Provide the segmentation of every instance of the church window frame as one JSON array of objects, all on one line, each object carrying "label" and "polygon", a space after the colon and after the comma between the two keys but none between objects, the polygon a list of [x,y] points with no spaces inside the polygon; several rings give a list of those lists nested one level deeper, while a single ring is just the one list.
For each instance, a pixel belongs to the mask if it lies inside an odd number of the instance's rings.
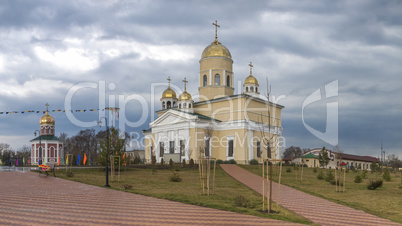
[{"label": "church window frame", "polygon": [[207,75],[204,75],[203,78],[203,87],[207,86]]},{"label": "church window frame", "polygon": [[254,92],[254,87],[252,85],[250,88],[250,92]]},{"label": "church window frame", "polygon": [[186,108],[187,106],[187,104],[185,103],[183,103],[183,108]]},{"label": "church window frame", "polygon": [[234,151],[234,136],[227,136],[227,159],[230,160],[230,159],[234,159],[235,156]]},{"label": "church window frame", "polygon": [[257,157],[260,158],[261,156],[261,142],[259,141],[258,140],[256,144],[257,152]]},{"label": "church window frame", "polygon": [[180,154],[181,156],[185,156],[185,140],[180,140]]},{"label": "church window frame", "polygon": [[160,151],[159,156],[159,157],[163,157],[164,153],[164,142],[160,142],[159,145],[159,153]]},{"label": "church window frame", "polygon": [[166,105],[167,109],[170,109],[172,106],[171,101],[167,101]]},{"label": "church window frame", "polygon": [[179,108],[181,108],[181,104],[179,104]]},{"label": "church window frame", "polygon": [[249,89],[247,88],[249,87],[246,87],[246,91],[247,93]]},{"label": "church window frame", "polygon": [[216,73],[218,74],[215,74],[214,79],[214,85],[220,86],[221,82],[220,83],[221,78],[220,80],[220,74]]},{"label": "church window frame", "polygon": [[165,102],[163,100],[162,105],[162,109],[165,109]]},{"label": "church window frame", "polygon": [[230,79],[231,81],[230,76],[231,75],[228,75],[226,80],[226,84],[229,88],[231,84],[230,83]]},{"label": "church window frame", "polygon": [[258,87],[256,87],[255,90],[255,92],[258,92]]},{"label": "church window frame", "polygon": [[191,102],[188,107],[189,108],[191,108]]},{"label": "church window frame", "polygon": [[169,141],[169,154],[174,154],[175,152],[175,141]]},{"label": "church window frame", "polygon": [[211,137],[209,136],[204,136],[204,157],[210,157],[211,155]]}]

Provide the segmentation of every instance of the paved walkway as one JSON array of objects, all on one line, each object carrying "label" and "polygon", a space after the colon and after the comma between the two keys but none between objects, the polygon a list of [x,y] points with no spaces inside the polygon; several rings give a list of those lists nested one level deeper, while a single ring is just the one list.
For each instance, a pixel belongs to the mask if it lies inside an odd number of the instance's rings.
[{"label": "paved walkway", "polygon": [[[273,182],[273,200],[284,207],[306,218],[315,223],[322,225],[401,225],[391,221],[348,207],[320,198],[310,195],[287,186],[281,185],[280,192],[280,198],[277,197],[277,192],[278,184]],[[261,194],[262,194],[262,177],[256,175],[235,165],[229,164],[221,164],[222,169],[237,180]]]},{"label": "paved walkway", "polygon": [[225,211],[191,205],[108,189],[52,177],[38,176],[38,173],[28,172],[0,172],[0,225],[85,225],[89,224],[100,225],[213,225],[295,225],[295,224]]}]

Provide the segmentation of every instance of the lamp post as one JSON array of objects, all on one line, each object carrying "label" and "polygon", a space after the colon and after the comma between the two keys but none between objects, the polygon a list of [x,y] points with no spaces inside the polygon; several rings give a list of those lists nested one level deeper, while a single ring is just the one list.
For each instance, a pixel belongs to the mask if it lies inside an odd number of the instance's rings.
[{"label": "lamp post", "polygon": [[34,135],[35,137],[38,131],[39,137],[39,152],[38,165],[42,164],[41,163],[42,157],[42,153],[41,138],[40,131],[38,130],[37,129],[34,133]]},{"label": "lamp post", "polygon": [[105,167],[106,173],[106,182],[105,187],[110,187],[110,185],[108,183],[108,161],[109,145],[109,129],[107,119],[106,117],[101,117],[99,121],[99,125],[101,128],[102,124],[102,118],[104,118],[106,123],[106,137],[107,141],[106,141],[107,143],[106,144],[107,148],[106,153],[106,169]]}]

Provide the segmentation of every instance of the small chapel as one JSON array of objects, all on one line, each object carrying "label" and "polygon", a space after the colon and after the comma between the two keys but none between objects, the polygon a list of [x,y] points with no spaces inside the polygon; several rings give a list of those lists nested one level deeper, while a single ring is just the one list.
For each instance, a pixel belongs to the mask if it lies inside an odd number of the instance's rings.
[{"label": "small chapel", "polygon": [[145,158],[149,163],[154,155],[157,162],[174,160],[175,162],[188,161],[192,158],[196,163],[201,158],[214,158],[218,160],[234,160],[240,164],[247,164],[254,159],[260,162],[267,158],[278,159],[281,155],[281,137],[282,133],[281,118],[281,111],[284,106],[270,102],[267,97],[260,94],[259,83],[252,70],[253,66],[250,61],[250,73],[243,82],[243,90],[235,95],[233,64],[232,56],[228,48],[218,41],[217,29],[219,26],[215,20],[215,40],[203,50],[200,60],[198,101],[194,101],[186,86],[188,82],[186,78],[182,81],[184,91],[178,95],[171,87],[171,79],[168,77],[168,86],[161,96],[161,109],[156,111],[158,118],[149,123],[149,129],[143,131],[145,138]]},{"label": "small chapel", "polygon": [[31,140],[30,139],[31,147],[31,164],[36,165],[52,163],[54,164],[58,162],[59,158],[63,158],[64,155],[63,144],[55,134],[55,119],[51,116],[49,114],[48,108],[49,104],[46,104],[46,111],[45,115],[40,118],[39,123],[40,128],[39,131],[39,136]]}]

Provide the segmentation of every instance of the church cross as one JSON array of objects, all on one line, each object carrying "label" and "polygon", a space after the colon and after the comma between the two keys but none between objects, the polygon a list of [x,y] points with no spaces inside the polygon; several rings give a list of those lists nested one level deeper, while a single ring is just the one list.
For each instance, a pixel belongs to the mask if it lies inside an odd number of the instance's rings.
[{"label": "church cross", "polygon": [[167,79],[168,80],[169,86],[170,88],[170,83],[171,79],[169,75]]},{"label": "church cross", "polygon": [[252,75],[252,68],[253,66],[251,61],[249,65],[250,67],[250,75]]},{"label": "church cross", "polygon": [[217,28],[221,26],[219,24],[218,26],[217,20],[214,21],[216,22],[211,24],[215,26],[215,40],[217,40]]},{"label": "church cross", "polygon": [[45,104],[46,108],[46,112],[48,112],[48,108],[49,104],[47,103]]},{"label": "church cross", "polygon": [[186,76],[183,81],[184,83],[184,88],[186,92],[186,83],[188,83],[187,79],[186,81]]}]

